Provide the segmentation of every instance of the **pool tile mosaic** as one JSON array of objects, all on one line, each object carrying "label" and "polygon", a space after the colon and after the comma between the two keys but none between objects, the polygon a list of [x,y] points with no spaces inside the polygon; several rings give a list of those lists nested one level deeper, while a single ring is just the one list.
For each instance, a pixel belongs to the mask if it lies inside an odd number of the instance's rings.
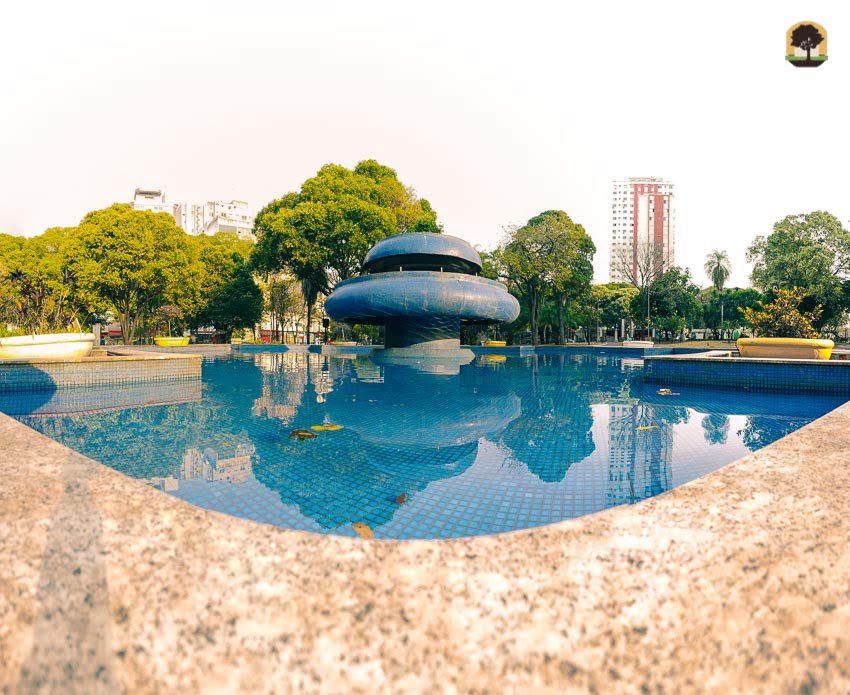
[{"label": "pool tile mosaic", "polygon": [[[90,413],[92,401],[78,388],[79,402],[62,390],[45,398],[10,394],[0,407],[45,434],[128,475],[197,505],[283,527],[355,536],[353,523],[367,524],[378,538],[443,538],[478,535],[542,525],[649,498],[720,467],[791,432],[839,405],[845,397],[787,393],[743,393],[739,390],[681,386],[665,396],[658,385],[643,382],[641,358],[616,352],[571,349],[495,360],[483,353],[453,374],[434,374],[360,355],[332,356],[302,352],[250,352],[204,362],[201,392],[175,393],[174,387],[146,395],[118,387],[108,398],[114,409]],[[316,434],[312,440],[289,437],[293,429],[305,429]],[[312,429],[329,423],[340,427],[334,430]]]},{"label": "pool tile mosaic", "polygon": [[804,361],[761,360],[729,358],[672,358],[668,359],[652,357],[645,360],[644,377],[648,382],[669,385],[709,385],[737,389],[743,392],[756,391],[776,391],[788,393],[810,393],[833,394],[850,396],[850,362],[842,360]]}]

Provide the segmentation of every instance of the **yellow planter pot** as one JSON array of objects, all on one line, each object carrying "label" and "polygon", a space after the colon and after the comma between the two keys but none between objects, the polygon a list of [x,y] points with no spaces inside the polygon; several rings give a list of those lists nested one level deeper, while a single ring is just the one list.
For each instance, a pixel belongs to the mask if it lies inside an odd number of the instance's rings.
[{"label": "yellow planter pot", "polygon": [[168,347],[177,347],[189,345],[189,337],[179,337],[158,336],[154,337],[154,341],[157,346]]},{"label": "yellow planter pot", "polygon": [[34,335],[4,338],[0,339],[0,359],[73,359],[85,357],[91,354],[95,338],[92,333],[60,333],[56,334]]},{"label": "yellow planter pot", "polygon": [[736,341],[739,353],[743,357],[790,359],[818,359],[829,360],[835,343],[831,340],[816,339],[782,338],[740,338]]}]

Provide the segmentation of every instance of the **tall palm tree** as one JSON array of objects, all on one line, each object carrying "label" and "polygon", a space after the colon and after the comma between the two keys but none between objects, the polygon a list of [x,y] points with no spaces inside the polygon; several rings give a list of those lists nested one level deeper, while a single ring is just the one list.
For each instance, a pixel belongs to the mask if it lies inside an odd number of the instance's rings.
[{"label": "tall palm tree", "polygon": [[722,300],[722,291],[731,274],[731,264],[726,251],[713,250],[707,256],[704,268],[707,275],[718,294],[721,294],[721,340],[723,335],[724,311],[724,304]]}]

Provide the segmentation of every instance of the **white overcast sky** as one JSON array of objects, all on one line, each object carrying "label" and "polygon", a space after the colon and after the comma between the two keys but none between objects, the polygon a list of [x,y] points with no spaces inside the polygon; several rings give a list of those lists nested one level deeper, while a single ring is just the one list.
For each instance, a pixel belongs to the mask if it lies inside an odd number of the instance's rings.
[{"label": "white overcast sky", "polygon": [[[75,225],[87,211],[130,199],[136,185],[162,186],[170,201],[244,198],[254,209],[298,185],[328,161],[350,166],[370,156],[389,165],[434,206],[447,232],[490,248],[498,241],[503,225],[522,222],[544,209],[564,209],[590,232],[597,245],[596,281],[607,281],[611,179],[642,175],[664,176],[676,182],[677,262],[690,268],[699,284],[708,284],[701,267],[709,249],[727,249],[733,264],[732,284],[748,284],[744,255],[748,242],[787,214],[826,208],[847,224],[850,213],[850,4],[845,0],[734,2],[403,2],[111,2],[11,3],[3,7],[0,39],[0,232],[33,235],[55,225]],[[828,31],[829,61],[818,69],[797,69],[784,62],[784,30],[803,18],[821,23]]]}]

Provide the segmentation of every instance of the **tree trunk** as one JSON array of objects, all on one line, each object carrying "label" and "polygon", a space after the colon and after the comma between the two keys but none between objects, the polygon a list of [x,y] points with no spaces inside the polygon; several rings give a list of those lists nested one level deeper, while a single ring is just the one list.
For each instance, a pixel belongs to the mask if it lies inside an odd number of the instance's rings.
[{"label": "tree trunk", "polygon": [[309,345],[310,343],[310,331],[311,321],[312,317],[313,303],[307,301],[307,322],[305,334],[306,338],[305,339],[306,344]]},{"label": "tree trunk", "polygon": [[565,330],[565,298],[561,293],[557,297],[558,319],[558,342],[560,345],[564,345],[566,341]]},{"label": "tree trunk", "polygon": [[121,328],[124,345],[133,345],[134,322],[129,313],[119,313],[119,321]]},{"label": "tree trunk", "polygon": [[530,314],[532,338],[532,345],[535,346],[539,345],[539,298],[537,292],[532,292],[530,298]]}]

